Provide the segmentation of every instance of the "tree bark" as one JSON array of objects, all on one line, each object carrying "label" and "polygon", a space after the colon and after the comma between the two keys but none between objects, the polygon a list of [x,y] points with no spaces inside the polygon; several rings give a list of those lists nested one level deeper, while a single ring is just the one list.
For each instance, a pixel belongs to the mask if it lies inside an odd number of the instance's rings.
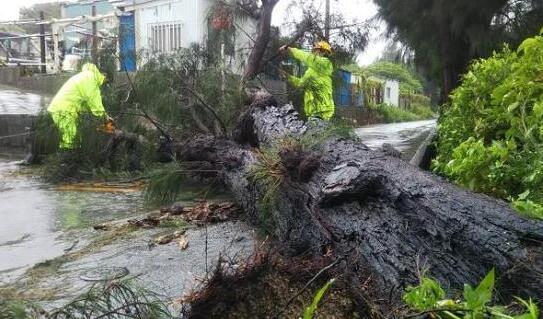
[{"label": "tree bark", "polygon": [[[313,151],[319,153],[319,162],[304,181],[288,172],[278,190],[274,207],[267,214],[261,210],[260,202],[267,190],[252,177],[252,171],[260,158],[254,147],[266,148],[286,136],[301,136],[314,129],[307,126],[290,105],[277,107],[273,99],[260,96],[240,119],[240,125],[233,135],[235,141],[208,136],[199,136],[184,144],[177,154],[179,159],[186,162],[203,161],[220,172],[219,176],[232,193],[251,221],[258,225],[273,221],[273,234],[288,256],[306,254],[315,257],[331,252],[334,257],[341,258],[342,271],[358,277],[367,276],[376,295],[374,299],[399,304],[404,287],[417,283],[421,268],[428,269],[427,275],[438,279],[445,288],[460,289],[464,283],[477,284],[493,266],[499,275],[498,289],[502,297],[515,295],[543,300],[543,260],[542,256],[543,222],[525,219],[514,212],[506,202],[460,188],[431,173],[422,171],[406,162],[383,151],[372,151],[358,140],[342,138],[329,138]],[[353,282],[353,286],[363,286],[361,282]]]},{"label": "tree bark", "polygon": [[263,58],[270,39],[271,29],[271,20],[273,11],[279,0],[262,0],[262,4],[258,26],[258,36],[256,37],[254,45],[248,58],[246,67],[242,78],[245,81],[250,79],[257,75],[261,68],[261,62]]}]

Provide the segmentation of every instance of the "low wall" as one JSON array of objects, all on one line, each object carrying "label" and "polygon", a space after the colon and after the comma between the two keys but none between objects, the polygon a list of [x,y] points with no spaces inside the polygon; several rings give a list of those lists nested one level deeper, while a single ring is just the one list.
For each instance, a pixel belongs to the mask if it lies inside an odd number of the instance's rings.
[{"label": "low wall", "polygon": [[50,95],[55,94],[66,81],[70,78],[71,74],[28,74],[28,68],[22,67],[0,67],[0,83],[21,89],[38,92]]},{"label": "low wall", "polygon": [[29,150],[31,139],[30,134],[33,122],[36,117],[35,115],[19,114],[2,114],[0,117],[0,154],[9,154],[25,152]]},{"label": "low wall", "polygon": [[359,126],[383,123],[383,119],[380,117],[376,111],[363,107],[355,107],[347,106],[349,107],[340,106],[336,106],[336,116],[343,120]]},{"label": "low wall", "polygon": [[429,170],[431,165],[432,159],[437,155],[437,151],[434,143],[437,139],[437,133],[436,129],[433,129],[428,136],[420,146],[417,151],[413,157],[410,161],[410,165],[411,164],[425,170]]}]

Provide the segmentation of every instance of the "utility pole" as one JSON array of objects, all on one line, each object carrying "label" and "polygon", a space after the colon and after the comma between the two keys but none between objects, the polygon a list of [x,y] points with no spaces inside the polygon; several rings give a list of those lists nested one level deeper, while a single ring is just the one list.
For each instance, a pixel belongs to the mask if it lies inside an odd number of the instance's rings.
[{"label": "utility pole", "polygon": [[40,55],[41,69],[41,73],[46,73],[46,56],[45,33],[45,26],[43,23],[45,19],[45,16],[43,11],[40,12],[40,17],[41,23],[39,27],[40,37]]},{"label": "utility pole", "polygon": [[[91,56],[94,63],[97,63],[98,57],[98,48],[97,27],[97,22],[94,20],[92,23],[92,45]],[[96,6],[94,3],[92,6],[92,17],[96,17],[97,13],[96,10]]]},{"label": "utility pole", "polygon": [[326,0],[326,4],[325,21],[325,39],[326,41],[330,41],[330,25],[331,21],[330,20],[330,0]]}]

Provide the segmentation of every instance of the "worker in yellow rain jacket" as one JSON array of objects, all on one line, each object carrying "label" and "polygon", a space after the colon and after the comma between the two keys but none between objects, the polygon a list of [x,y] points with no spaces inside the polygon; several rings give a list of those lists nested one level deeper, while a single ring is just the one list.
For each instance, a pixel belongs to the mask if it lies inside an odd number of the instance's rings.
[{"label": "worker in yellow rain jacket", "polygon": [[88,63],[82,66],[82,71],[69,79],[60,89],[51,102],[47,110],[51,116],[60,133],[60,149],[73,149],[77,147],[76,139],[79,116],[84,113],[90,113],[97,117],[110,119],[107,115],[103,106],[100,88],[105,81],[105,77],[94,64]]},{"label": "worker in yellow rain jacket", "polygon": [[333,66],[330,60],[327,58],[332,52],[330,44],[324,41],[316,43],[311,53],[306,52],[299,49],[284,46],[280,48],[281,52],[288,52],[290,56],[299,61],[307,67],[305,74],[300,78],[292,76],[288,76],[289,83],[295,87],[304,90],[304,111],[307,117],[318,117],[325,120],[330,120],[333,116],[335,111],[335,107],[333,99],[333,88],[332,84]]}]

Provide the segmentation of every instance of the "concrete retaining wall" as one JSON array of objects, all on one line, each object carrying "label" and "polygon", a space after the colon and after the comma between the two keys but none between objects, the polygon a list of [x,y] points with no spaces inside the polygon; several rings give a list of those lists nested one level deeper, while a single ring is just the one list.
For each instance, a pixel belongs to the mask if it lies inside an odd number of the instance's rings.
[{"label": "concrete retaining wall", "polygon": [[33,122],[36,117],[35,115],[17,114],[4,114],[0,116],[0,154],[8,154],[24,152],[29,150],[31,141],[30,134]]}]

